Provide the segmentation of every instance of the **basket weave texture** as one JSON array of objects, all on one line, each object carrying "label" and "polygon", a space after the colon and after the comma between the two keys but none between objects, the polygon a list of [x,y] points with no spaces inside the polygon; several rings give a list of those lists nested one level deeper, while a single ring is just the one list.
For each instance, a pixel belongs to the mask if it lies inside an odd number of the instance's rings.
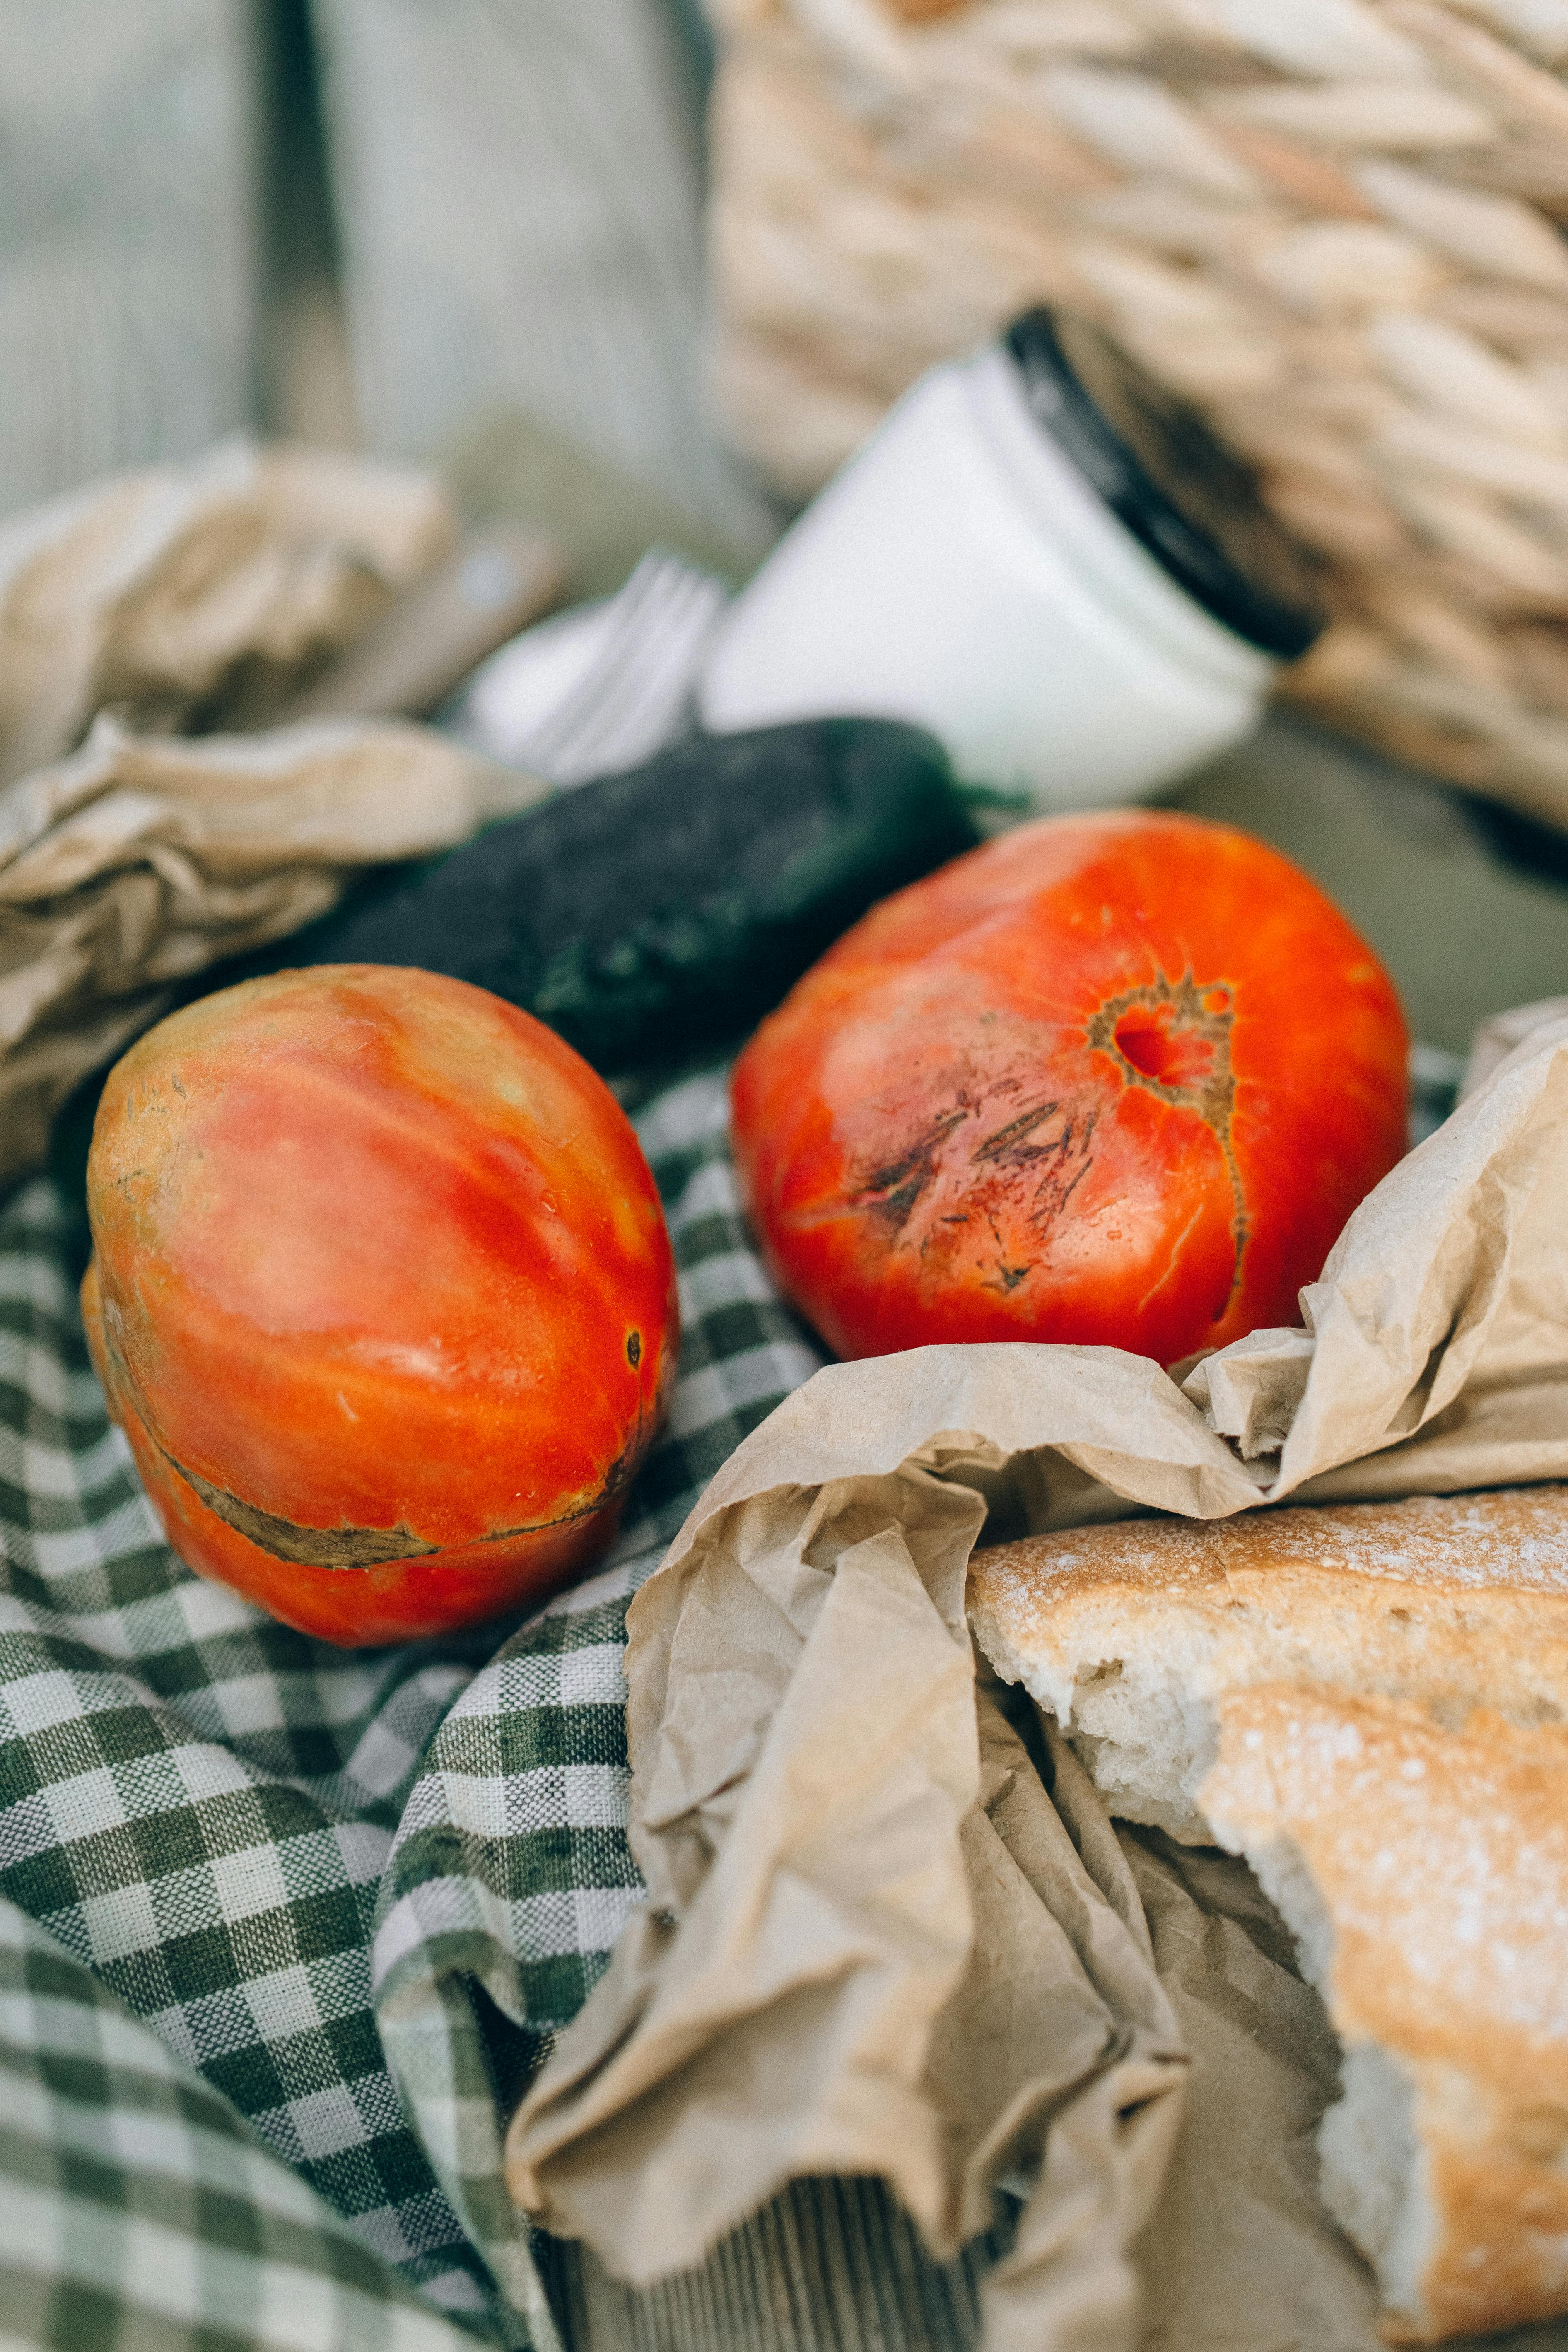
[{"label": "basket weave texture", "polygon": [[1274,512],[1321,561],[1334,625],[1284,684],[1295,704],[1407,760],[1551,823],[1568,824],[1568,3],[1565,0],[715,0],[724,46],[714,100],[710,248],[719,316],[717,388],[733,436],[779,490],[801,498],[817,488],[915,376],[1041,299],[1094,316],[1254,462]]}]

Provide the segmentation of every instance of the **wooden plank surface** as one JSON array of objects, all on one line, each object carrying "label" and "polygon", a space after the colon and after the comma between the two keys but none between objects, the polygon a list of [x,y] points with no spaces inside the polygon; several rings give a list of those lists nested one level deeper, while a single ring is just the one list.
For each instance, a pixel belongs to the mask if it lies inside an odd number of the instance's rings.
[{"label": "wooden plank surface", "polygon": [[256,263],[255,16],[238,0],[0,0],[0,513],[118,466],[194,453],[247,420],[252,411]]},{"label": "wooden plank surface", "polygon": [[880,2180],[816,2179],[799,2179],[716,2248],[702,2268],[640,2291],[613,2281],[585,2247],[558,2242],[549,2245],[545,2265],[573,2352],[972,2352],[981,2335],[980,2289],[985,2274],[1009,2246],[1018,2210],[1011,2200],[999,2200],[999,2225],[952,2263],[937,2263],[925,2251],[915,2228]]},{"label": "wooden plank surface", "polygon": [[760,552],[773,520],[721,446],[704,398],[700,72],[667,0],[314,0],[357,396],[368,445],[398,457],[427,453],[490,410],[519,406],[683,507],[734,545]]}]

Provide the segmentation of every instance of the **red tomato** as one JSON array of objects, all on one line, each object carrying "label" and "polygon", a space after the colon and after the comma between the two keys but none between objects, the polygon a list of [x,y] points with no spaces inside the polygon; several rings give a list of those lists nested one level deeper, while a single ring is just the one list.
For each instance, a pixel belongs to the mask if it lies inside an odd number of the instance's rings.
[{"label": "red tomato", "polygon": [[531,1016],[466,983],[410,970],[350,965],[282,973],[219,992],[174,1014],[143,1037],[112,1070],[98,1115],[87,1181],[96,1255],[82,1288],[92,1357],[172,1544],[193,1570],[237,1587],[291,1625],[342,1643],[382,1643],[429,1633],[542,1598],[578,1573],[612,1532],[625,1489],[656,1428],[678,1344],[673,1260],[655,1185],[628,1122],[604,1084],[574,1052]]},{"label": "red tomato", "polygon": [[1237,831],[1175,814],[1117,813],[1046,820],[1004,835],[874,908],[804,978],[740,1056],[732,1077],[733,1147],[749,1209],[776,1280],[839,1353],[855,1358],[935,1342],[1020,1339],[1117,1346],[1168,1364],[1260,1327],[1296,1321],[1298,1288],[1314,1278],[1349,1213],[1405,1149],[1407,1039],[1394,989],[1375,958],[1321,892],[1278,853]]}]

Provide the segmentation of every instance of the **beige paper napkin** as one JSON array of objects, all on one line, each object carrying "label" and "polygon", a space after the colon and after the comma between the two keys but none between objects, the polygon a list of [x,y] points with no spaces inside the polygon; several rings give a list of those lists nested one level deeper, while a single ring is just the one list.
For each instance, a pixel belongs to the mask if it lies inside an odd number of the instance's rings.
[{"label": "beige paper napkin", "polygon": [[[1124,1847],[1062,1749],[1031,1771],[1025,1737],[993,1692],[973,1684],[961,1622],[963,1575],[973,1540],[1152,1507],[1215,1517],[1293,1494],[1385,1495],[1568,1474],[1568,1020],[1540,1028],[1359,1209],[1303,1303],[1301,1330],[1257,1334],[1200,1365],[1182,1391],[1153,1364],[1105,1349],[943,1347],[825,1370],[780,1407],[719,1473],[630,1612],[631,1843],[649,1888],[601,1982],[515,2116],[508,2146],[511,2192],[549,2230],[586,2240],[612,2273],[641,2283],[683,2269],[791,2177],[829,2170],[886,2177],[940,2254],[987,2220],[994,2184],[1027,2190],[1016,2248],[985,2288],[987,2349],[1131,2346],[1139,2329],[1135,2243],[1160,2190],[1179,2119],[1184,2055]],[[1284,2112],[1242,2118],[1266,2147],[1288,2127]],[[1200,1989],[1225,2013],[1223,1973],[1198,1956]],[[1196,2346],[1191,2311],[1163,2340]],[[1255,2281],[1266,2305],[1289,2263]]]}]

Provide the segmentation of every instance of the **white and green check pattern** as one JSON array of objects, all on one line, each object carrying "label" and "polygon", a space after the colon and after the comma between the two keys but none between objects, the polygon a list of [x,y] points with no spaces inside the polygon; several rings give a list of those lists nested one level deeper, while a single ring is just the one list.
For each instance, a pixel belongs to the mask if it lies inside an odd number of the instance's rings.
[{"label": "white and green check pattern", "polygon": [[227,2099],[203,2082],[82,1965],[10,1903],[0,1903],[0,2348],[68,2346],[78,2352],[471,2352],[472,2339],[397,2276],[296,2173],[267,2150]]},{"label": "white and green check pattern", "polygon": [[238,2347],[551,2346],[556,2331],[527,2239],[504,2193],[500,2132],[517,2089],[594,1983],[639,1885],[625,1841],[624,1607],[724,1456],[823,1357],[773,1291],[743,1230],[727,1155],[722,1077],[706,1074],[655,1097],[637,1123],[665,1202],[680,1273],[684,1349],[667,1431],[633,1491],[627,1521],[602,1573],[498,1643],[498,1628],[379,1653],[342,1653],[278,1625],[232,1593],[193,1578],[165,1547],[88,1364],[68,1270],[64,1205],[39,1180],[0,1213],[0,2352],[240,2352]]}]

